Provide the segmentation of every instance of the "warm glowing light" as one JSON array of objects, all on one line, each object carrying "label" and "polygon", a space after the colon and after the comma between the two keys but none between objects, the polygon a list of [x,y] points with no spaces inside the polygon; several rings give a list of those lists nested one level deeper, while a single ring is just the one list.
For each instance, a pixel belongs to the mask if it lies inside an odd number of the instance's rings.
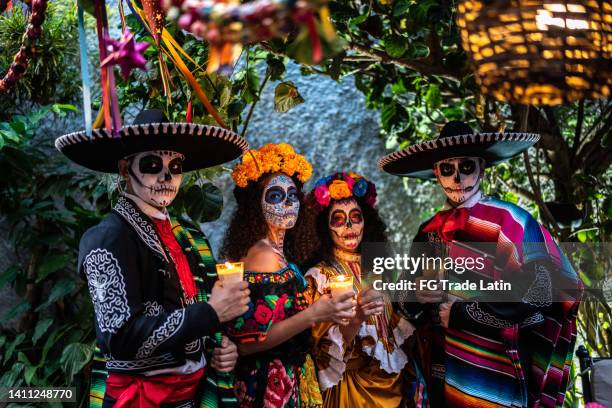
[{"label": "warm glowing light", "polygon": [[216,264],[216,268],[219,280],[223,282],[227,282],[242,281],[244,272],[244,262],[237,262],[233,263],[229,262],[226,262],[222,264]]}]

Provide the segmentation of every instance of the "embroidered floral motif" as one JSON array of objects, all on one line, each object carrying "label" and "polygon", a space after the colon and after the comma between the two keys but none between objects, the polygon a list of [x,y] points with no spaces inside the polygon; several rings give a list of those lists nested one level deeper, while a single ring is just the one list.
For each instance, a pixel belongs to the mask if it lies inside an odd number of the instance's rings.
[{"label": "embroidered floral motif", "polygon": [[264,408],[283,408],[291,396],[294,390],[294,381],[287,373],[284,366],[279,359],[275,359],[270,364],[268,371],[268,378],[266,391],[264,397]]},{"label": "embroidered floral motif", "polygon": [[130,316],[130,310],[128,304],[124,280],[119,263],[112,253],[105,249],[96,249],[91,251],[85,256],[84,263],[84,270],[87,276],[88,286],[94,307],[97,322],[99,327],[102,332],[116,333],[117,331]]},{"label": "embroidered floral motif", "polygon": [[263,300],[259,299],[258,298],[255,309],[254,317],[257,323],[264,325],[268,324],[272,317],[272,311],[266,304]]}]

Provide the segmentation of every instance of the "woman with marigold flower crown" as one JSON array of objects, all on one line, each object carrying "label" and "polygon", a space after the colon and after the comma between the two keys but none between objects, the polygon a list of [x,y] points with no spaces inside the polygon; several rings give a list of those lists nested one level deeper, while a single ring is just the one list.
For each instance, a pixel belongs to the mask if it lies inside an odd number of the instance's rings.
[{"label": "woman with marigold flower crown", "polygon": [[241,164],[237,165],[232,174],[236,185],[234,192],[237,203],[225,240],[222,253],[228,260],[245,262],[245,275],[251,294],[249,310],[230,324],[227,333],[238,345],[240,356],[236,369],[236,392],[240,407],[321,407],[323,403],[313,361],[310,355],[312,325],[328,321],[342,326],[353,318],[355,303],[352,294],[333,299],[328,295],[322,296],[310,306],[303,293],[307,287],[305,279],[294,262],[302,260],[301,245],[309,238],[300,234],[300,227],[303,223],[301,206],[303,197],[302,186],[312,175],[312,166],[287,143],[266,145],[245,155]]},{"label": "woman with marigold flower crown", "polygon": [[315,325],[313,329],[314,346],[313,351],[325,408],[350,407],[386,408],[410,406],[410,389],[414,388],[408,381],[408,358],[401,347],[414,330],[412,325],[393,311],[390,301],[379,292],[367,286],[361,276],[361,242],[386,243],[385,225],[375,208],[376,196],[375,185],[360,175],[351,173],[336,173],[318,180],[313,191],[307,197],[310,228],[316,234],[319,245],[312,253],[316,254],[317,264],[308,270],[306,276],[309,287],[306,297],[315,302],[328,292],[332,282],[340,275],[351,278],[358,301],[355,315],[347,325],[339,325],[334,322],[325,322]]}]

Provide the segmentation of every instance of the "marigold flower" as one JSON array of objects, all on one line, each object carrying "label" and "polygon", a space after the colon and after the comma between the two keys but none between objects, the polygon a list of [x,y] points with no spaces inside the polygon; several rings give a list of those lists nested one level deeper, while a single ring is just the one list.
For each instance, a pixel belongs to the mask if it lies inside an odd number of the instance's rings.
[{"label": "marigold flower", "polygon": [[351,195],[351,191],[348,184],[342,180],[333,180],[329,188],[330,195],[332,199],[337,200],[350,197]]}]

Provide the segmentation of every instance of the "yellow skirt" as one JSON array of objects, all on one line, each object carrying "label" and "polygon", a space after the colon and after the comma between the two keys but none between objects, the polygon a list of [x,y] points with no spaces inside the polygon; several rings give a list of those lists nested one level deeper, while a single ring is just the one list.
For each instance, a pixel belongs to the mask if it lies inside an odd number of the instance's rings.
[{"label": "yellow skirt", "polygon": [[347,368],[339,384],[323,392],[323,408],[388,408],[405,407],[402,396],[404,381],[403,373],[389,374],[379,368],[378,361],[360,356],[347,361]]}]

